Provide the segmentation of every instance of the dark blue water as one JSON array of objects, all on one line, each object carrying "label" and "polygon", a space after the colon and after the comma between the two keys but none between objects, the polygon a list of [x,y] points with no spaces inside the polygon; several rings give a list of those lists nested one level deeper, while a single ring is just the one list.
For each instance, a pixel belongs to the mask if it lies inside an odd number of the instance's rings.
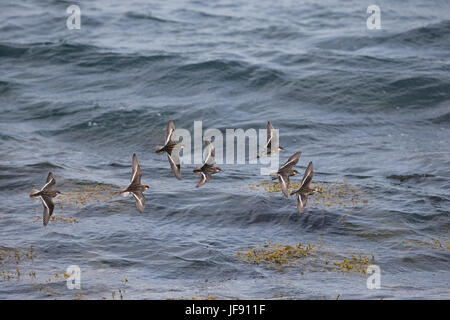
[{"label": "dark blue water", "polygon": [[[368,1],[151,1],[77,1],[82,13],[80,30],[66,29],[66,8],[74,2],[49,1],[2,1],[0,13],[0,195],[0,248],[4,253],[0,268],[12,277],[0,276],[0,298],[36,299],[112,298],[112,291],[124,290],[123,299],[214,297],[218,298],[317,299],[398,298],[450,298],[449,210],[450,200],[450,1],[376,1],[381,8],[381,30],[368,30],[366,25]],[[309,161],[315,162],[314,181],[339,189],[344,179],[361,201],[337,203],[312,198],[302,215],[297,214],[294,199],[248,187],[271,179],[259,174],[259,165],[220,165],[224,170],[199,190],[190,164],[181,168],[184,179],[178,182],[170,171],[166,157],[155,154],[153,149],[164,140],[165,124],[172,118],[177,128],[193,129],[194,120],[202,120],[204,128],[264,128],[268,119],[280,130],[281,162],[296,151],[303,151],[298,167],[301,172]],[[242,262],[236,253],[269,242],[287,245],[316,242],[319,237],[323,243],[313,260],[299,260],[300,267],[274,268]],[[335,263],[359,253],[376,256],[373,263],[381,267],[381,290],[367,290],[365,274],[334,271],[324,266],[323,256]],[[150,185],[145,213],[138,214],[133,199],[118,197],[112,193],[129,184],[132,153],[138,154],[143,171],[143,182]],[[54,222],[42,227],[42,205],[27,197],[32,188],[41,187],[50,170],[65,198],[55,200]],[[81,290],[69,290],[61,276],[71,264],[81,268]],[[5,252],[22,254],[20,261],[6,256]],[[33,260],[23,255],[33,248]]]}]

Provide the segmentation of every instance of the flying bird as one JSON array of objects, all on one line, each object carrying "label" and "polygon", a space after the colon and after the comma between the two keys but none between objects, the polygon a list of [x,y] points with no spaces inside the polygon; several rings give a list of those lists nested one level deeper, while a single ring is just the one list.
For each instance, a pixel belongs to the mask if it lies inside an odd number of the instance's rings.
[{"label": "flying bird", "polygon": [[[289,175],[290,176],[294,176],[300,172],[296,171],[298,170],[292,169]],[[278,178],[277,174],[275,173],[276,174],[271,174],[272,178],[272,180],[277,180]]]},{"label": "flying bird", "polygon": [[[272,143],[275,139],[275,137],[277,137],[276,133],[270,122],[271,121],[268,121],[267,128],[267,139],[266,144],[264,149],[261,153],[257,155],[257,158],[259,158],[263,155],[270,156],[272,155]],[[279,153],[282,149],[283,151],[283,147],[279,146],[278,147],[275,151],[275,154]]]},{"label": "flying bird", "polygon": [[296,195],[297,197],[297,207],[298,213],[301,213],[305,207],[307,202],[307,197],[317,191],[316,187],[312,189],[310,186],[310,184],[312,180],[314,172],[313,171],[313,163],[309,161],[308,167],[306,168],[304,176],[301,182],[301,187],[297,190],[292,192],[291,195]]},{"label": "flying bird", "polygon": [[202,186],[209,181],[212,177],[212,175],[221,171],[221,169],[217,167],[214,167],[215,157],[215,151],[214,147],[211,142],[208,140],[206,141],[205,154],[205,160],[203,166],[200,167],[196,167],[193,171],[195,175],[201,175],[201,179],[197,185],[196,187],[198,188]]},{"label": "flying bird", "polygon": [[52,173],[50,171],[47,177],[46,183],[41,190],[33,190],[29,197],[34,198],[39,198],[42,202],[44,208],[43,215],[43,224],[45,227],[48,223],[53,213],[54,208],[54,204],[52,198],[56,197],[60,192],[56,190],[51,190],[56,183]]},{"label": "flying bird", "polygon": [[183,148],[183,144],[178,144],[175,139],[175,129],[174,124],[172,120],[170,120],[166,127],[165,142],[165,146],[157,146],[155,151],[157,154],[161,154],[165,152],[167,153],[168,160],[172,170],[174,174],[177,179],[181,180],[181,169],[180,164],[179,151]]},{"label": "flying bird", "polygon": [[301,152],[297,152],[291,156],[281,168],[277,171],[275,175],[278,176],[278,177],[282,191],[285,197],[289,197],[289,191],[288,193],[289,183],[289,176],[294,175],[296,171],[292,170],[293,166],[297,164],[300,158],[301,154]]},{"label": "flying bird", "polygon": [[142,192],[150,188],[149,186],[141,184],[142,171],[137,158],[136,154],[133,154],[132,159],[132,172],[131,177],[130,184],[127,188],[120,191],[121,196],[128,196],[130,192],[136,200],[136,206],[139,212],[142,213],[145,207],[145,198]]}]

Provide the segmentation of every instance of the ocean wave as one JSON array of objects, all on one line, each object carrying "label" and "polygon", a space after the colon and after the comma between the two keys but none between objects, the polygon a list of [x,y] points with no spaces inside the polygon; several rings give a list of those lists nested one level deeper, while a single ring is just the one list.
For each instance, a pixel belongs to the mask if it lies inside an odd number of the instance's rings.
[{"label": "ocean wave", "polygon": [[446,20],[440,22],[394,34],[383,34],[376,36],[340,36],[318,42],[317,45],[319,48],[349,51],[356,51],[365,48],[381,46],[396,47],[403,48],[408,47],[423,50],[423,48],[432,48],[446,50],[450,50],[450,20]]}]

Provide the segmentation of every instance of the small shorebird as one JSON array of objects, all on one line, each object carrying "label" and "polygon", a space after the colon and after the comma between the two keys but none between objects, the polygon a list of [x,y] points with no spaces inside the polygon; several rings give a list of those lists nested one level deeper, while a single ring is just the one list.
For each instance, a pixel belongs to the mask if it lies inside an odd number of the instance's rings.
[{"label": "small shorebird", "polygon": [[278,176],[278,177],[282,191],[285,197],[289,197],[289,191],[288,193],[289,183],[289,176],[294,175],[295,175],[295,171],[291,169],[293,166],[297,164],[300,158],[301,154],[301,152],[296,152],[295,154],[291,156],[281,168],[274,174],[271,175],[274,176]]},{"label": "small shorebird", "polygon": [[210,141],[208,141],[210,140],[206,141],[205,154],[205,159],[204,163],[202,167],[196,167],[193,171],[195,175],[199,175],[200,174],[202,178],[199,182],[196,187],[198,188],[202,186],[210,180],[213,174],[217,173],[221,171],[221,169],[217,167],[214,167],[215,157],[215,151],[214,147]]},{"label": "small shorebird", "polygon": [[[298,170],[292,169],[289,175],[290,176],[294,176],[300,172],[296,171]],[[272,174],[274,175],[270,175],[272,176],[272,180],[274,180],[278,179],[278,176],[276,174]]]},{"label": "small shorebird", "polygon": [[310,184],[312,180],[314,172],[313,171],[313,163],[309,161],[308,167],[306,168],[304,176],[302,180],[300,188],[298,190],[291,192],[291,195],[296,195],[297,197],[297,207],[298,213],[301,213],[305,206],[306,206],[307,200],[308,195],[312,195],[313,193],[317,191],[317,189],[316,188],[312,189],[310,188]]},{"label": "small shorebird", "polygon": [[43,214],[43,225],[45,226],[47,225],[52,214],[54,209],[54,204],[52,198],[56,197],[60,192],[56,190],[51,190],[56,183],[52,173],[50,171],[47,177],[46,183],[41,190],[33,190],[29,197],[34,198],[39,197],[43,204],[44,209]]},{"label": "small shorebird", "polygon": [[145,198],[142,192],[148,189],[149,186],[141,184],[142,171],[139,164],[136,154],[133,154],[132,159],[132,173],[131,177],[130,184],[127,188],[120,191],[121,196],[128,196],[130,192],[136,200],[136,206],[138,210],[142,213],[145,207]]},{"label": "small shorebird", "polygon": [[165,145],[163,146],[157,146],[155,151],[157,154],[161,154],[166,151],[169,163],[173,172],[177,179],[181,180],[181,171],[180,164],[179,151],[183,148],[183,144],[178,144],[175,139],[175,129],[174,124],[171,119],[166,126]]},{"label": "small shorebird", "polygon": [[[269,120],[268,122],[267,127],[267,140],[265,148],[261,153],[257,155],[257,158],[260,158],[262,155],[271,156],[272,152],[271,147],[272,149],[272,141],[276,139],[273,138],[276,137],[276,133],[275,133],[274,129],[271,124]],[[279,153],[279,152],[284,149],[280,146],[277,146],[279,147],[275,150],[275,154]]]}]

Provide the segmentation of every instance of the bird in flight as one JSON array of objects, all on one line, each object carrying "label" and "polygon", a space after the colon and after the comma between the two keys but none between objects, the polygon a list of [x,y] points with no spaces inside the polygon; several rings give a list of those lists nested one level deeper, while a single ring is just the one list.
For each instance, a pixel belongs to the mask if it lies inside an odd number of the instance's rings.
[{"label": "bird in flight", "polygon": [[142,171],[137,158],[136,154],[133,154],[132,159],[132,172],[131,177],[130,184],[127,188],[120,191],[120,194],[124,196],[128,196],[130,192],[136,200],[136,206],[139,212],[142,213],[145,207],[145,198],[142,192],[150,188],[149,186],[141,184]]},{"label": "bird in flight", "polygon": [[183,145],[176,142],[175,137],[175,129],[174,124],[172,120],[170,120],[166,127],[165,142],[164,146],[157,146],[155,151],[157,154],[161,154],[165,152],[167,153],[168,160],[172,170],[174,174],[177,179],[181,180],[181,172],[179,152],[183,147]]},{"label": "bird in flight", "polygon": [[53,213],[54,208],[54,204],[52,199],[62,192],[55,190],[51,190],[56,183],[52,173],[50,171],[47,177],[46,183],[41,190],[33,190],[29,197],[34,198],[39,198],[42,202],[44,208],[43,215],[43,224],[45,227],[48,223]]},{"label": "bird in flight", "polygon": [[311,162],[310,161],[305,171],[305,173],[303,179],[302,179],[300,188],[298,190],[291,192],[291,195],[296,195],[297,197],[297,207],[298,213],[301,213],[305,207],[307,202],[308,195],[311,195],[318,190],[316,188],[312,188],[311,189],[310,184],[312,180],[314,172],[313,167],[313,163]]},{"label": "bird in flight", "polygon": [[297,152],[291,156],[281,168],[277,171],[275,175],[278,176],[278,177],[282,191],[285,197],[289,197],[289,191],[288,193],[289,183],[289,176],[294,175],[296,171],[292,170],[293,166],[297,164],[300,158],[301,154],[301,152]]},{"label": "bird in flight", "polygon": [[[267,128],[267,139],[266,144],[263,150],[257,155],[257,159],[264,155],[268,156],[268,157],[272,155],[272,141],[273,143],[277,137],[278,139],[276,132],[270,122],[271,121],[268,121]],[[274,150],[274,154],[278,154],[283,148],[284,147],[278,146],[276,150]]]},{"label": "bird in flight", "polygon": [[206,183],[212,178],[212,174],[214,174],[219,172],[222,170],[219,168],[214,166],[215,158],[215,151],[214,147],[211,142],[208,140],[206,141],[205,154],[205,159],[204,164],[200,167],[196,167],[193,171],[196,176],[201,175],[201,179],[199,182],[196,187],[198,188],[202,186]]}]

